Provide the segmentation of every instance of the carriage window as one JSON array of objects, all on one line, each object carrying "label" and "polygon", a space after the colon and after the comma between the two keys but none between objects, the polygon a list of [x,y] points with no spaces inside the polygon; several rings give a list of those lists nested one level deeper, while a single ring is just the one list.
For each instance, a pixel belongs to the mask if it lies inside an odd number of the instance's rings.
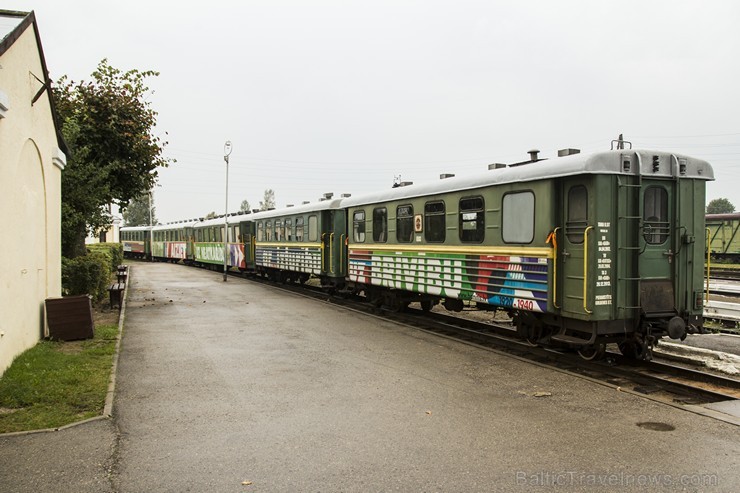
[{"label": "carriage window", "polygon": [[361,243],[365,242],[365,210],[354,212],[353,217],[353,241]]},{"label": "carriage window", "polygon": [[472,198],[465,198],[460,200],[459,225],[459,234],[461,242],[480,243],[483,241],[485,233],[484,202],[483,197],[474,197]]},{"label": "carriage window", "polygon": [[424,213],[424,232],[426,241],[432,243],[441,243],[445,241],[446,232],[445,203],[441,201],[439,202],[429,202],[425,204]]},{"label": "carriage window", "polygon": [[400,243],[408,243],[413,240],[414,228],[413,222],[414,222],[413,205],[405,205],[397,207],[396,218],[396,240]]},{"label": "carriage window", "polygon": [[262,222],[258,222],[260,223],[257,223],[257,241],[263,241],[264,237],[263,223]]},{"label": "carriage window", "polygon": [[282,221],[276,219],[275,224],[275,240],[278,241],[282,241],[284,236],[283,229],[283,225]]},{"label": "carriage window", "polygon": [[372,223],[373,231],[373,240],[376,242],[383,242],[383,243],[387,241],[387,212],[386,208],[377,208],[373,210],[373,219]]},{"label": "carriage window", "polygon": [[265,226],[265,241],[272,241],[273,237],[272,221],[266,221]]},{"label": "carriage window", "polygon": [[535,200],[533,192],[521,192],[517,193],[509,193],[503,196],[502,213],[502,238],[505,243],[531,243],[534,237]]},{"label": "carriage window", "polygon": [[643,229],[644,240],[649,244],[660,244],[666,241],[669,235],[668,200],[667,192],[664,188],[655,186],[646,188],[644,196],[643,213],[644,224]]},{"label": "carriage window", "polygon": [[318,219],[316,215],[311,215],[308,219],[308,241],[314,242],[318,240]]},{"label": "carriage window", "polygon": [[571,243],[578,244],[583,243],[584,239],[584,232],[588,223],[588,193],[586,187],[582,185],[578,185],[571,188],[568,193],[568,202],[567,207],[566,236]]},{"label": "carriage window", "polygon": [[292,219],[286,219],[285,222],[285,235],[287,236],[284,238],[288,241],[292,241],[293,239],[293,226]]},{"label": "carriage window", "polygon": [[296,219],[296,241],[303,241],[304,231],[304,221],[303,217],[299,217],[297,218]]}]

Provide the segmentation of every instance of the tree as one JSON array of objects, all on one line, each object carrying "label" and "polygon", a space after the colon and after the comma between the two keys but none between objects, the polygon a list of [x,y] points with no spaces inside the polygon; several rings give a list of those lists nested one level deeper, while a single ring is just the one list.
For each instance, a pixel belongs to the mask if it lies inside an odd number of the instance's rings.
[{"label": "tree", "polygon": [[266,189],[264,192],[264,196],[263,201],[260,201],[260,211],[264,211],[276,208],[275,207],[275,192],[271,189]]},{"label": "tree", "polygon": [[250,205],[248,201],[246,199],[242,201],[240,207],[239,212],[246,212],[250,211]]},{"label": "tree", "polygon": [[[158,221],[156,218],[155,209],[153,199],[148,192],[131,200],[128,206],[123,212],[123,218],[126,226],[157,225]],[[151,204],[151,217],[150,214],[150,197],[152,201]]]},{"label": "tree", "polygon": [[708,203],[706,210],[706,214],[716,214],[731,213],[735,212],[735,207],[728,199],[724,198],[717,198],[719,199],[714,199]]},{"label": "tree", "polygon": [[125,72],[110,66],[105,58],[91,75],[92,81],[75,83],[63,76],[54,87],[53,94],[61,129],[70,151],[62,178],[62,253],[67,258],[85,254],[84,239],[88,231],[96,231],[109,226],[112,220],[107,210],[108,203],[116,203],[124,210],[131,200],[150,190],[156,182],[157,169],[175,161],[162,156],[166,143],[153,133],[157,115],[146,98],[150,89],[144,84],[147,78],[157,76],[158,72],[131,70]]}]

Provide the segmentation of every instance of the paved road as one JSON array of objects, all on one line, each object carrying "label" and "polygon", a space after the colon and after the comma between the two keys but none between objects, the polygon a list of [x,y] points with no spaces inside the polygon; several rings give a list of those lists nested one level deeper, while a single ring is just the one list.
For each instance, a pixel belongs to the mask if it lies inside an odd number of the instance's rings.
[{"label": "paved road", "polygon": [[[219,274],[172,265],[136,263],[133,268],[114,410],[115,426],[99,423],[97,449],[75,451],[80,460],[93,452],[102,460],[87,475],[102,478],[101,489],[73,490],[133,492],[454,491],[735,491],[740,490],[740,433],[737,427],[493,353],[238,279],[223,283]],[[0,460],[11,460],[19,473],[0,472],[0,486],[19,484],[6,491],[36,491],[21,479],[37,469],[23,439],[0,439]],[[70,444],[83,429],[66,434]],[[65,478],[58,470],[50,478]]]}]

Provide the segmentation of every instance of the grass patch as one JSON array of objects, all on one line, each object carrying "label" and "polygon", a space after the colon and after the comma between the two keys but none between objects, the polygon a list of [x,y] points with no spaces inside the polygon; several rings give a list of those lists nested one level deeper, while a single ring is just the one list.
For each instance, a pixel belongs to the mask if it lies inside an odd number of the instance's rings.
[{"label": "grass patch", "polygon": [[16,358],[0,379],[0,433],[58,427],[74,422],[100,415],[104,407],[118,331],[118,325],[102,325],[95,328],[94,338],[86,341],[64,342],[42,341]]}]

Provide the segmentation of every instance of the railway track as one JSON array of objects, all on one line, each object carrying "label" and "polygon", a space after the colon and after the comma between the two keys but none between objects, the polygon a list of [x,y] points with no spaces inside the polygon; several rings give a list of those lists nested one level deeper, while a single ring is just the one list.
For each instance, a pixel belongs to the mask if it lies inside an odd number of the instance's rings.
[{"label": "railway track", "polygon": [[[349,309],[377,316],[446,338],[505,354],[511,357],[591,380],[600,384],[610,386],[616,390],[635,394],[676,407],[718,418],[710,412],[703,412],[702,405],[724,401],[740,399],[740,380],[705,372],[656,359],[648,362],[631,360],[616,352],[607,352],[605,359],[598,361],[585,361],[572,351],[533,346],[517,337],[513,327],[503,323],[489,323],[472,320],[463,316],[457,316],[434,312],[424,312],[420,309],[407,309],[402,312],[394,312],[374,307],[358,298],[329,295],[318,287],[304,285],[275,283],[259,278],[251,278],[256,281],[301,295],[343,306]],[[727,417],[726,421],[740,426],[740,418]]]},{"label": "railway track", "polygon": [[[710,271],[710,280],[719,280],[740,281],[740,269],[736,268],[732,268],[717,266],[711,266]],[[705,270],[705,278],[706,276],[706,268]]]}]

